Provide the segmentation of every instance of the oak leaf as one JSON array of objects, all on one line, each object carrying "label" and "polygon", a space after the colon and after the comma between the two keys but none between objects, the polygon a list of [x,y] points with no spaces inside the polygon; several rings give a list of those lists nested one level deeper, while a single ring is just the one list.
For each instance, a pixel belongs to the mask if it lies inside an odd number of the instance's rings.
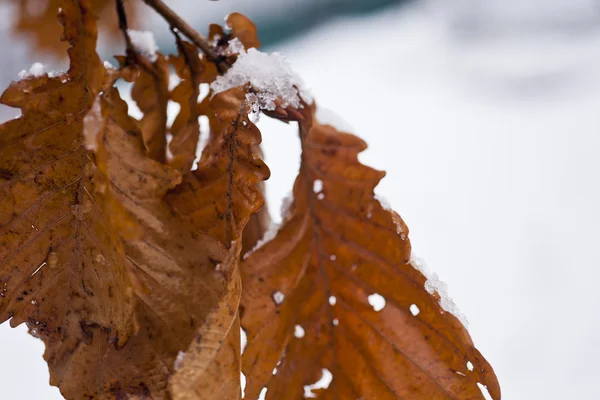
[{"label": "oak leaf", "polygon": [[[128,115],[126,103],[120,99],[95,51],[96,37],[95,19],[88,2],[66,0],[62,6],[66,40],[71,41],[71,68],[65,76],[31,78],[12,85],[2,98],[5,104],[21,107],[24,116],[0,127],[3,206],[2,266],[0,272],[2,291],[0,310],[3,320],[12,317],[11,324],[28,321],[33,332],[45,341],[52,382],[67,399],[111,399],[118,398],[157,399],[170,397],[168,383],[177,368],[177,356],[189,350],[188,360],[196,360],[206,366],[205,371],[191,370],[196,379],[185,383],[202,387],[223,382],[220,389],[226,398],[239,397],[239,317],[237,312],[241,289],[238,267],[241,233],[250,217],[264,202],[255,186],[270,173],[252,149],[260,142],[260,131],[243,116],[248,113],[244,89],[215,96],[210,106],[222,134],[205,150],[205,160],[194,173],[184,174],[149,157],[138,122]],[[203,398],[197,391],[187,391],[186,398]],[[173,386],[174,398],[185,393]],[[212,338],[202,337],[204,331],[213,333]],[[204,203],[213,212],[207,213],[201,208]],[[71,264],[71,250],[77,258]]]},{"label": "oak leaf", "polygon": [[[374,195],[374,188],[385,174],[358,163],[357,155],[367,147],[363,141],[354,136],[312,121],[314,115],[306,109],[300,123],[302,154],[300,171],[294,186],[293,202],[276,237],[249,255],[241,264],[244,291],[242,297],[242,326],[247,334],[248,344],[243,355],[243,371],[247,378],[246,399],[256,399],[263,388],[267,389],[266,398],[279,400],[312,397],[323,399],[484,399],[477,383],[485,385],[494,399],[500,399],[500,388],[491,367],[475,348],[467,331],[455,317],[441,308],[438,295],[430,295],[424,287],[427,278],[410,264],[411,249],[407,227],[398,215],[383,208]],[[313,384],[331,373],[330,384],[319,387]],[[375,298],[385,299],[385,307],[374,302]]]},{"label": "oak leaf", "polygon": [[141,237],[123,238],[125,252],[138,282],[136,293],[136,313],[140,330],[120,350],[108,345],[102,332],[90,337],[91,351],[79,354],[71,361],[78,366],[92,365],[101,359],[99,368],[84,368],[60,389],[70,398],[110,399],[121,396],[136,396],[141,399],[168,398],[169,379],[173,380],[171,394],[172,398],[201,399],[207,386],[219,398],[240,398],[240,356],[238,304],[241,292],[238,264],[242,230],[253,212],[259,208],[263,200],[255,188],[257,182],[268,175],[268,168],[251,153],[251,147],[260,140],[260,134],[254,125],[241,123],[247,114],[244,90],[233,91],[215,96],[212,103],[222,128],[222,140],[207,148],[198,169],[183,176],[174,169],[153,160],[146,156],[141,132],[136,121],[127,115],[127,106],[118,96],[116,89],[105,90],[98,100],[105,117],[98,132],[98,146],[95,152],[99,165],[113,184],[115,197],[143,230]]},{"label": "oak leaf", "polygon": [[190,170],[196,157],[196,151],[200,137],[199,112],[197,105],[200,92],[199,88],[203,78],[204,66],[198,55],[196,47],[187,41],[177,40],[179,55],[169,57],[169,61],[173,66],[178,76],[181,80],[177,86],[170,92],[170,98],[181,106],[170,130],[172,137],[169,148],[173,158],[169,163],[175,168],[183,172]]},{"label": "oak leaf", "polygon": [[139,73],[133,84],[131,95],[134,100],[143,114],[140,124],[142,131],[145,145],[151,158],[165,164],[167,152],[167,108],[170,96],[169,91],[169,79],[170,75],[169,64],[164,55],[157,53],[157,57],[155,62],[151,62],[140,55],[135,55],[138,59]]},{"label": "oak leaf", "polygon": [[[193,201],[189,193],[174,190],[171,204],[182,213],[192,216],[205,230],[225,244],[233,240],[230,251],[236,250],[238,258],[242,233],[251,217],[263,206],[264,200],[258,188],[259,183],[268,178],[271,173],[256,153],[261,140],[259,129],[247,118],[251,107],[246,101],[246,89],[235,88],[229,91],[215,95],[210,102],[215,115],[211,117],[211,137],[202,155],[197,171],[192,172],[195,179],[187,188],[183,185],[179,188],[196,193],[203,191],[207,196],[197,196]],[[236,259],[236,273],[228,279],[229,287],[224,296],[197,333],[197,340],[192,344],[183,358],[181,367],[171,380],[171,393],[175,399],[200,399],[208,393],[218,399],[240,398],[241,394],[239,383],[240,365],[240,333],[238,307],[241,294],[241,283]],[[216,221],[214,215],[221,216]]]},{"label": "oak leaf", "polygon": [[246,49],[253,48],[259,48],[261,45],[257,35],[257,29],[254,23],[244,15],[239,13],[230,13],[226,19],[226,25],[231,31],[231,38],[236,38],[243,44]]},{"label": "oak leaf", "polygon": [[95,17],[88,1],[65,0],[61,4],[60,20],[64,27],[63,39],[71,45],[68,51],[71,63],[69,72],[56,77],[31,77],[11,84],[0,99],[1,103],[22,109],[22,116],[0,126],[0,323],[10,319],[12,327],[26,321],[32,334],[41,338],[46,344],[45,360],[49,363],[52,383],[59,386],[79,371],[72,361],[79,354],[86,351],[91,336],[101,331],[105,338],[105,344],[117,348],[123,346],[136,329],[133,315],[133,293],[123,248],[116,234],[117,229],[129,237],[135,231],[128,224],[128,217],[112,198],[110,183],[99,179],[97,165],[87,147],[94,146],[83,135],[84,118],[105,81],[104,68],[95,51],[97,31]]}]

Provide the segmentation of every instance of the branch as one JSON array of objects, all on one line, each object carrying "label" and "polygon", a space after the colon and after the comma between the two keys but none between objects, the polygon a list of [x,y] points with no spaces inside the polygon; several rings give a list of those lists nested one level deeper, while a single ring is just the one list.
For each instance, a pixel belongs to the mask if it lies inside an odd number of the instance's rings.
[{"label": "branch", "polygon": [[154,79],[158,79],[157,71],[153,67],[151,62],[139,54],[132,42],[128,30],[128,25],[127,18],[123,2],[123,0],[116,0],[116,7],[119,23],[119,27],[125,39],[126,45],[126,66],[135,65],[144,69],[148,73],[152,75]]},{"label": "branch", "polygon": [[229,69],[229,65],[221,59],[208,42],[206,38],[199,33],[180,17],[161,0],[143,0],[148,6],[152,8],[166,20],[170,24],[172,28],[175,28],[186,36],[198,47],[203,51],[210,60],[216,63],[221,71],[224,72]]},{"label": "branch", "polygon": [[123,34],[125,40],[126,46],[126,53],[128,60],[131,60],[132,56],[134,52],[134,48],[132,44],[131,39],[128,33],[128,26],[126,14],[123,2],[123,0],[116,0],[116,10],[118,17],[119,23],[119,27]]}]

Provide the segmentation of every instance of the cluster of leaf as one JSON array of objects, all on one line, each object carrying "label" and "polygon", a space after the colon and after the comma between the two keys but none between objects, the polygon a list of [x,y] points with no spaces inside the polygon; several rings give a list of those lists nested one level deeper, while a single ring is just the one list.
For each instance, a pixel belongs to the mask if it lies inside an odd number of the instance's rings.
[{"label": "cluster of leaf", "polygon": [[[59,17],[69,49],[70,69],[63,75],[31,77],[12,83],[0,99],[3,104],[22,109],[22,116],[0,126],[0,322],[27,323],[30,333],[44,341],[52,381],[67,399],[241,399],[240,371],[246,375],[245,399],[279,399],[484,399],[479,386],[484,384],[494,400],[501,397],[494,371],[473,345],[467,331],[455,317],[440,307],[438,294],[430,295],[424,288],[426,278],[410,264],[411,248],[407,228],[397,214],[383,208],[374,195],[374,188],[385,174],[358,163],[357,155],[367,147],[361,139],[315,120],[315,104],[275,109],[268,116],[298,124],[302,148],[301,166],[285,218],[274,239],[250,252],[265,231],[266,213],[261,187],[271,172],[261,159],[259,129],[247,118],[251,108],[245,96],[254,88],[246,85],[199,99],[199,85],[213,82],[223,70],[175,32],[179,54],[167,57],[159,53],[154,63],[131,51],[118,69],[106,68],[96,53],[97,26],[92,2],[85,0],[61,0]],[[259,46],[254,25],[240,14],[231,14],[226,28],[211,25],[210,40],[219,55],[235,37],[248,48]],[[114,84],[120,79],[134,81],[133,96],[143,114],[141,121],[131,117]],[[210,128],[207,144],[193,169],[200,133],[199,116],[208,117]],[[172,127],[167,127],[167,104],[171,100],[181,105]],[[375,311],[368,300],[375,293],[386,299],[385,308]],[[179,84],[169,91],[170,67],[179,75]],[[328,385],[314,385],[324,374],[333,377]],[[240,325],[248,337],[242,357]],[[235,53],[217,62],[235,63]],[[420,313],[410,312],[416,304]]]}]

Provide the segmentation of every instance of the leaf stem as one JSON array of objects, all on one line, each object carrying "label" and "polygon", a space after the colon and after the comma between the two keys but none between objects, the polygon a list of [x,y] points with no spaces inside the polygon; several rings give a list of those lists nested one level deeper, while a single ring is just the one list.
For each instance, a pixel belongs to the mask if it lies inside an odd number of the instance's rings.
[{"label": "leaf stem", "polygon": [[172,28],[175,28],[189,38],[196,46],[202,50],[211,61],[215,62],[221,71],[224,72],[229,69],[229,65],[221,59],[209,43],[207,39],[193,28],[179,16],[161,0],[143,0],[148,6],[152,8],[166,20],[170,24]]}]

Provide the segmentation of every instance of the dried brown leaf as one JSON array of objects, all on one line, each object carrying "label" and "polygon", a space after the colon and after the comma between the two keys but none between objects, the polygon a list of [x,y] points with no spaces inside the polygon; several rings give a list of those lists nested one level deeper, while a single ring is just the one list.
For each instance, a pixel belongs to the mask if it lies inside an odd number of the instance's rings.
[{"label": "dried brown leaf", "polygon": [[90,337],[102,331],[106,346],[123,347],[134,331],[132,290],[123,249],[115,233],[117,229],[130,238],[133,232],[128,216],[114,200],[109,182],[101,179],[94,159],[85,147],[92,145],[83,135],[84,119],[105,79],[104,69],[96,53],[96,22],[89,1],[67,1],[61,2],[62,12],[59,18],[64,26],[64,39],[69,42],[70,70],[65,74],[52,78],[45,75],[12,83],[2,96],[1,103],[22,109],[22,117],[0,125],[0,323],[10,318],[12,327],[27,321],[31,333],[41,338],[46,344],[45,357],[49,364],[52,384],[59,385],[78,372],[72,360],[89,349]]},{"label": "dried brown leaf", "polygon": [[[203,152],[197,170],[192,173],[196,180],[187,187],[185,192],[179,192],[177,187],[169,198],[173,206],[185,214],[193,213],[198,224],[204,230],[225,244],[237,239],[248,222],[249,218],[262,207],[264,200],[256,187],[258,182],[268,179],[270,172],[268,168],[256,153],[256,148],[261,142],[260,130],[247,118],[250,105],[246,101],[246,90],[242,88],[235,88],[216,95],[210,100],[210,108],[214,111],[214,115],[210,116],[212,136]],[[202,198],[194,194],[200,190],[207,190],[207,195]],[[224,216],[215,224],[213,214]]]},{"label": "dried brown leaf", "polygon": [[139,55],[139,73],[132,88],[132,98],[137,104],[143,116],[140,122],[144,140],[149,156],[153,159],[162,163],[166,162],[166,153],[167,109],[169,98],[169,78],[170,76],[169,65],[165,57],[159,53],[155,62],[151,64],[148,60],[142,59]]},{"label": "dried brown leaf", "polygon": [[242,14],[238,13],[232,13],[227,16],[226,22],[226,26],[231,29],[231,37],[239,39],[246,49],[253,48],[259,48],[261,44],[258,38],[256,26],[251,20]]},{"label": "dried brown leaf", "polygon": [[[186,400],[203,399],[209,394],[215,397],[232,400],[241,398],[240,375],[241,367],[240,344],[240,326],[238,310],[241,292],[241,280],[238,269],[229,269],[236,274],[228,277],[228,286],[222,299],[206,318],[204,323],[196,333],[195,339],[189,347],[186,353],[181,353],[176,364],[176,371],[170,380],[170,392],[174,400]],[[232,251],[236,259],[228,262],[237,266],[239,255],[238,251]]]},{"label": "dried brown leaf", "polygon": [[170,95],[172,100],[180,104],[180,110],[174,121],[170,131],[172,135],[172,140],[168,146],[173,158],[170,163],[173,167],[183,172],[189,171],[196,157],[196,151],[200,135],[199,116],[197,105],[200,92],[199,87],[204,70],[204,66],[198,55],[196,46],[186,41],[179,41],[179,55],[169,57],[169,62],[174,66],[175,70],[181,81],[173,90]]},{"label": "dried brown leaf", "polygon": [[[432,296],[424,288],[426,278],[409,263],[411,251],[407,227],[398,215],[383,208],[374,195],[374,188],[385,174],[360,164],[357,156],[367,145],[355,136],[337,131],[330,126],[311,124],[312,116],[307,114],[301,122],[302,164],[294,188],[294,201],[288,216],[275,239],[251,254],[241,265],[244,290],[242,298],[242,327],[247,331],[248,343],[243,356],[243,370],[248,380],[245,398],[256,399],[264,386],[267,390],[266,399],[301,399],[313,383],[321,379],[324,368],[334,376],[327,389],[313,389],[311,396],[322,399],[484,399],[477,382],[487,386],[492,398],[500,400],[500,390],[492,368],[475,348],[467,331],[455,317],[440,307],[437,295]],[[385,297],[386,306],[378,312],[370,305],[369,297],[375,294]],[[420,311],[415,317],[411,312],[411,305],[417,305]],[[472,371],[466,366],[472,362]]]},{"label": "dried brown leaf", "polygon": [[[272,224],[272,222],[266,201],[262,208],[256,213],[252,215],[245,228],[242,237],[242,250],[241,254],[245,254],[253,249],[262,238]],[[260,181],[257,185],[257,190],[265,197],[265,183]],[[258,148],[256,152],[261,155],[260,148]]]},{"label": "dried brown leaf", "polygon": [[[140,128],[135,120],[128,116],[126,103],[120,99],[115,89],[109,89],[97,100],[105,116],[98,132],[99,144],[95,154],[101,169],[113,184],[115,197],[128,211],[137,225],[144,229],[140,238],[124,239],[126,255],[139,281],[139,288],[136,292],[136,314],[140,329],[121,350],[105,344],[106,340],[102,333],[90,337],[91,351],[78,353],[73,357],[72,364],[79,367],[78,374],[62,384],[61,391],[68,398],[112,399],[127,396],[143,399],[167,397],[168,380],[174,369],[174,363],[178,352],[186,349],[193,338],[195,330],[219,299],[226,284],[223,274],[215,270],[215,264],[227,258],[227,252],[222,245],[197,230],[187,219],[175,214],[168,206],[165,197],[169,189],[180,183],[183,177],[178,172],[149,158],[146,153]],[[83,368],[93,364],[100,359],[99,368]]]},{"label": "dried brown leaf", "polygon": [[[238,264],[241,232],[250,216],[262,204],[262,196],[250,187],[267,175],[266,166],[252,155],[249,147],[260,138],[257,128],[242,125],[238,116],[245,111],[244,93],[235,91],[217,96],[212,100],[223,131],[223,140],[215,144],[197,171],[183,176],[174,169],[156,162],[145,155],[141,133],[135,121],[127,115],[127,105],[119,98],[115,89],[110,89],[100,97],[101,108],[107,116],[99,134],[101,138],[96,156],[115,188],[115,197],[143,230],[141,238],[124,239],[126,254],[139,281],[136,310],[140,330],[121,350],[106,345],[102,334],[91,336],[90,341],[96,351],[79,354],[72,360],[75,366],[93,365],[94,360],[102,360],[100,369],[80,368],[80,373],[60,388],[70,398],[110,399],[121,396],[136,396],[141,399],[168,398],[168,379],[172,379],[172,398],[201,399],[208,388],[218,398],[230,398],[233,393],[239,394],[239,319],[237,311],[241,291]],[[204,209],[224,209],[223,213],[205,213]],[[254,161],[251,165],[246,162],[246,157]]]},{"label": "dried brown leaf", "polygon": [[[45,341],[52,382],[67,399],[113,399],[204,398],[201,391],[210,389],[218,397],[235,398],[240,396],[239,378],[240,366],[238,307],[241,289],[238,265],[242,231],[253,213],[261,207],[264,200],[255,187],[270,171],[252,150],[260,141],[260,131],[247,120],[248,107],[242,88],[215,96],[207,109],[220,129],[195,173],[182,173],[149,157],[138,122],[128,115],[127,106],[109,83],[121,74],[107,74],[95,52],[96,37],[95,18],[87,1],[64,0],[65,38],[71,42],[71,68],[65,76],[32,78],[12,85],[1,98],[5,104],[22,108],[23,116],[0,127],[1,180],[2,223],[0,281],[1,285],[0,312],[4,321],[12,317],[11,323],[29,322],[31,330]],[[174,377],[173,394],[169,394],[169,381],[176,369],[177,355],[189,350],[188,361],[205,369],[181,367],[187,389],[181,389]]]},{"label": "dried brown leaf", "polygon": [[[258,183],[269,177],[269,170],[255,152],[261,140],[259,130],[248,119],[249,106],[245,99],[246,91],[242,88],[237,88],[214,96],[210,103],[216,115],[212,118],[214,131],[199,163],[199,169],[192,174],[197,180],[179,187],[188,193],[176,189],[170,198],[175,209],[193,219],[214,237],[226,244],[231,242],[230,251],[239,250],[241,235],[251,216],[260,209],[264,201],[257,187]],[[230,278],[227,293],[208,317],[182,360],[181,368],[171,379],[171,393],[175,399],[201,399],[209,393],[215,398],[231,399],[240,398],[239,376],[240,372],[240,348],[238,307],[241,291],[238,268]],[[207,195],[193,198],[192,194],[201,192]],[[215,220],[214,214],[221,218]]]}]

